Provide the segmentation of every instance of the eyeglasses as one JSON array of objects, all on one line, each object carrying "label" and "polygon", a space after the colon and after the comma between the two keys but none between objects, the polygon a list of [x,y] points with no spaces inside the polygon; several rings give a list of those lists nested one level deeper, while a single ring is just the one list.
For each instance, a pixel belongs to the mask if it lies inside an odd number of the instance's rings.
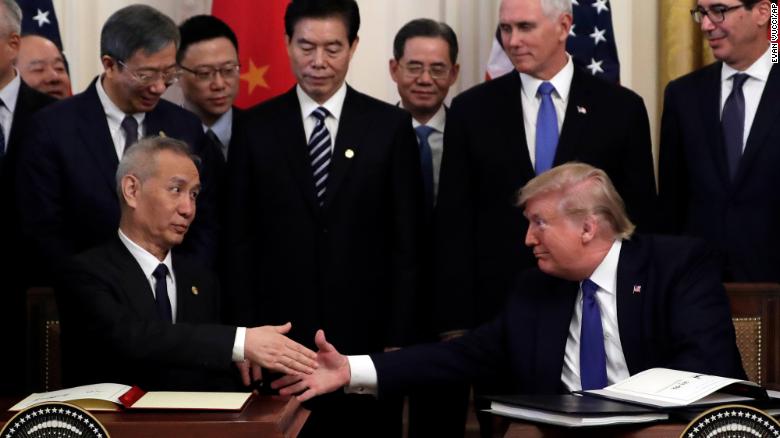
[{"label": "eyeglasses", "polygon": [[148,86],[153,84],[160,80],[162,80],[166,86],[170,86],[178,80],[180,73],[178,67],[172,67],[163,71],[152,69],[131,70],[126,63],[117,59],[117,63],[128,71],[133,78],[143,86]]},{"label": "eyeglasses", "polygon": [[725,14],[728,12],[744,6],[742,3],[738,5],[729,6],[721,5],[715,5],[709,9],[700,6],[690,11],[693,19],[696,23],[701,23],[705,15],[714,23],[722,23],[725,19]]},{"label": "eyeglasses", "polygon": [[191,69],[180,65],[181,69],[194,75],[197,80],[201,82],[210,82],[214,80],[219,73],[223,79],[234,79],[239,76],[240,64],[236,64],[230,63],[231,64],[226,64],[220,67],[208,66],[199,67],[194,69]]},{"label": "eyeglasses", "polygon": [[437,80],[446,79],[450,72],[451,67],[438,64],[432,65],[426,68],[423,64],[415,63],[410,63],[408,64],[399,64],[405,71],[407,76],[410,78],[419,78],[427,70],[432,79]]}]

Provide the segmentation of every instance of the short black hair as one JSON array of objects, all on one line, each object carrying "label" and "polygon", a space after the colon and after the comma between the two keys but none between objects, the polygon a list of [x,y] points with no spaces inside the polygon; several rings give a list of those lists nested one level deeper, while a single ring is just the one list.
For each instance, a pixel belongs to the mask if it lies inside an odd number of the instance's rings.
[{"label": "short black hair", "polygon": [[454,32],[450,26],[443,22],[439,22],[425,18],[413,20],[405,24],[398,32],[395,37],[393,45],[394,60],[398,61],[403,57],[406,41],[411,38],[418,37],[425,37],[442,38],[449,45],[449,56],[452,64],[456,63],[459,50],[457,38]]},{"label": "short black hair", "polygon": [[357,38],[357,34],[360,26],[360,17],[358,5],[355,0],[292,0],[288,5],[286,10],[284,19],[285,23],[285,32],[288,38],[292,39],[294,28],[298,21],[305,18],[311,18],[320,19],[324,18],[337,17],[341,19],[347,29],[348,42],[351,46]]},{"label": "short black hair", "polygon": [[186,20],[180,24],[179,29],[181,39],[179,48],[177,52],[177,62],[180,63],[190,45],[204,41],[223,37],[229,40],[238,53],[238,41],[236,36],[232,29],[223,21],[218,18],[211,15],[196,15]]},{"label": "short black hair", "polygon": [[149,54],[155,54],[170,44],[174,44],[178,48],[180,39],[178,30],[174,22],[167,16],[158,10],[146,5],[135,4],[122,8],[111,15],[106,22],[101,30],[100,53],[101,57],[107,55],[117,60],[126,61],[139,50]]}]

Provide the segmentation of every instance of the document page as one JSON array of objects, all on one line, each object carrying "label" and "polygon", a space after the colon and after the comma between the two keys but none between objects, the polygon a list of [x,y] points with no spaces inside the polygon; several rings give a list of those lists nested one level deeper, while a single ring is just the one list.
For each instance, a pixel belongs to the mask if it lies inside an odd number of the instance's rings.
[{"label": "document page", "polygon": [[233,410],[240,411],[250,397],[251,393],[217,392],[181,392],[151,391],[144,395],[134,403],[132,404],[131,409],[167,409],[200,410]]},{"label": "document page", "polygon": [[[126,385],[106,383],[81,386],[43,393],[34,393],[24,399],[9,409],[9,411],[18,411],[37,404],[47,402],[61,402],[79,400],[100,400],[109,402],[118,405],[121,404],[118,398],[132,388]],[[102,410],[117,410],[118,406],[113,406],[113,408],[104,407]]]}]

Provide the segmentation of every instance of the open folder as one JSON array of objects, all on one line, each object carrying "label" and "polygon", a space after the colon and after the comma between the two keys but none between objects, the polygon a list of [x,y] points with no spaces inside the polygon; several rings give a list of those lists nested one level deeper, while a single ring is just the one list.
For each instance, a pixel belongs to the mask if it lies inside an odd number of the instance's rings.
[{"label": "open folder", "polygon": [[252,394],[248,392],[180,392],[152,391],[146,392],[135,386],[107,383],[101,383],[70,388],[49,392],[32,394],[10,408],[9,411],[18,411],[37,404],[47,402],[69,402],[89,411],[117,411],[125,409],[177,410],[213,410],[240,411],[250,398]]}]

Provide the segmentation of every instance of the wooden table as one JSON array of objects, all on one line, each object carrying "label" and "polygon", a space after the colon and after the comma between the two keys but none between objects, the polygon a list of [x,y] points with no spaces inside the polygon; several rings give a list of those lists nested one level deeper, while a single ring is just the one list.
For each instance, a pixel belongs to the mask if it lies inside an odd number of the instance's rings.
[{"label": "wooden table", "polygon": [[[200,412],[164,411],[146,412],[134,411],[93,413],[104,426],[112,438],[142,438],[146,437],[197,438],[224,437],[241,438],[258,437],[279,438],[297,437],[310,412],[304,408],[294,399],[276,396],[261,396],[252,398],[246,407],[240,412]],[[0,398],[0,430],[15,413],[6,410],[23,397],[15,398]]]},{"label": "wooden table", "polygon": [[648,425],[630,425],[599,427],[579,428],[571,428],[543,425],[537,425],[518,421],[510,424],[504,438],[561,438],[565,437],[602,438],[678,438],[687,425],[680,423],[660,423]]}]

